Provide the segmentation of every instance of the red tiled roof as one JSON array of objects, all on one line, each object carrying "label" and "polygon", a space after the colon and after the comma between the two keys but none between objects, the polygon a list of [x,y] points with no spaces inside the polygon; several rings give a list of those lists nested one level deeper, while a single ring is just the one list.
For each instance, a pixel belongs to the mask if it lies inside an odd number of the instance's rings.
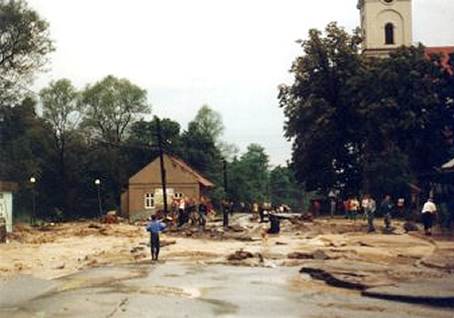
[{"label": "red tiled roof", "polygon": [[444,68],[449,69],[450,73],[454,72],[453,71],[452,67],[448,64],[450,54],[454,54],[454,46],[447,46],[443,47],[427,47],[425,50],[425,54],[429,59],[432,55],[437,54],[441,55],[441,63]]},{"label": "red tiled roof", "polygon": [[210,181],[204,177],[192,168],[185,162],[184,161],[173,156],[167,155],[172,162],[179,166],[184,170],[195,176],[199,183],[206,187],[214,187],[214,184]]}]

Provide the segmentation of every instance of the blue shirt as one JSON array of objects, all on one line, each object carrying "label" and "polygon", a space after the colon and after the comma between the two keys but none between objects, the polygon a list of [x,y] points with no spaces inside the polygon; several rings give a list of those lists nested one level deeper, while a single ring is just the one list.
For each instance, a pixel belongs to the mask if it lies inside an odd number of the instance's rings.
[{"label": "blue shirt", "polygon": [[160,221],[152,221],[147,224],[146,229],[149,232],[154,233],[158,233],[162,231],[166,228],[166,225]]}]

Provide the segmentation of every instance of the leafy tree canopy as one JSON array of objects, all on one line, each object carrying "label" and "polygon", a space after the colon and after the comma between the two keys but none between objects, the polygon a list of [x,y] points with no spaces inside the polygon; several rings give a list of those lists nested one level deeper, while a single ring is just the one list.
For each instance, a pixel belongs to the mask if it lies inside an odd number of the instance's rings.
[{"label": "leafy tree canopy", "polygon": [[19,93],[22,89],[22,85],[30,81],[34,73],[42,68],[48,62],[48,54],[54,50],[53,44],[49,36],[49,25],[44,19],[39,16],[37,12],[29,8],[26,2],[22,0],[0,0],[0,102],[10,102],[17,101]]}]

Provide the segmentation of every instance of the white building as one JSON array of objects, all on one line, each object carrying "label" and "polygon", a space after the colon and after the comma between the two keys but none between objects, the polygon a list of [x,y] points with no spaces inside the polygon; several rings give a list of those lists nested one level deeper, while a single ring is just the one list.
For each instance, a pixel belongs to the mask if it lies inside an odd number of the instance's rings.
[{"label": "white building", "polygon": [[17,188],[17,184],[12,182],[0,181],[0,218],[4,219],[6,223],[6,228],[7,232],[12,232],[13,226],[12,228],[13,222],[13,193]]},{"label": "white building", "polygon": [[401,46],[411,46],[413,41],[412,34],[412,0],[359,0],[358,5],[360,12],[361,29],[364,40],[362,44],[363,53],[367,55],[376,56],[388,56],[390,51]]}]

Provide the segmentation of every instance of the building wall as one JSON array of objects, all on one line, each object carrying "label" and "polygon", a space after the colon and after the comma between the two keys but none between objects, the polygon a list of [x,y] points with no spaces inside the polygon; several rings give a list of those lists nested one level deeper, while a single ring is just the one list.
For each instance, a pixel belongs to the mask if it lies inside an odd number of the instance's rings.
[{"label": "building wall", "polygon": [[13,196],[12,192],[9,192],[4,191],[0,192],[0,217],[4,218],[6,222],[6,226],[7,232],[12,232],[13,216],[12,210],[13,204]]},{"label": "building wall", "polygon": [[[122,207],[123,215],[132,219],[145,218],[157,210],[163,208],[162,204],[156,204],[154,209],[145,209],[145,197],[146,193],[153,193],[162,189],[159,158],[149,164],[136,174],[129,179],[128,191],[122,195]],[[185,197],[198,199],[200,196],[200,186],[196,177],[192,174],[183,169],[166,156],[164,158],[164,164],[166,172],[166,177],[167,189],[173,189],[173,193],[183,193]],[[168,197],[167,200],[169,207],[172,201],[172,197]],[[123,207],[127,207],[125,210]]]},{"label": "building wall", "polygon": [[[380,55],[380,52],[387,52],[400,46],[410,46],[412,43],[412,0],[394,0],[389,4],[382,0],[363,0],[360,5],[361,19],[361,26],[363,33],[364,40],[363,45],[363,49],[366,54],[370,51],[376,51],[375,53]],[[385,45],[385,25],[391,22],[394,26],[394,35],[395,45]]]}]

